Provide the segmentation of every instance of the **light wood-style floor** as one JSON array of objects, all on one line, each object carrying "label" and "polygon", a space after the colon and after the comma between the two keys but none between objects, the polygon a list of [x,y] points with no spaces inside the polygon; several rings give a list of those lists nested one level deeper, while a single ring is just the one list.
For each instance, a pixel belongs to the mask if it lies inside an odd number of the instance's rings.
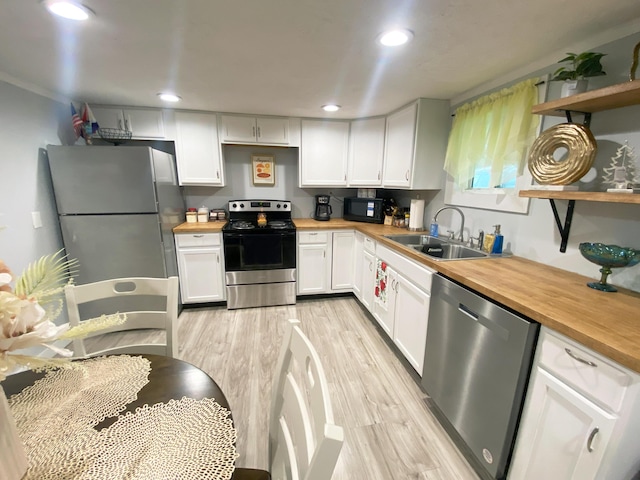
[{"label": "light wood-style floor", "polygon": [[329,383],[335,422],[345,428],[345,441],[333,476],[334,480],[393,480],[397,479],[444,480],[479,479],[425,405],[425,395],[407,370],[383,338],[372,317],[352,296],[301,300],[296,305],[236,310],[227,310],[224,306],[183,310],[179,320],[180,358],[206,371],[221,387],[230,403],[238,434],[238,466],[267,468],[267,428],[272,376],[287,318],[297,318],[319,354]]}]

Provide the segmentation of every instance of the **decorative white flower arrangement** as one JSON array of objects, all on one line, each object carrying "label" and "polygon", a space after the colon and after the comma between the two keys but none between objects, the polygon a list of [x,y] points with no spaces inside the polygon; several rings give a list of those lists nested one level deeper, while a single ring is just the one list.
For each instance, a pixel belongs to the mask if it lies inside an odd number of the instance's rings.
[{"label": "decorative white flower arrangement", "polygon": [[[68,260],[61,250],[54,254],[45,256],[28,266],[22,275],[16,279],[14,290],[10,284],[13,279],[11,272],[4,262],[0,259],[0,381],[4,380],[8,373],[21,366],[38,371],[71,366],[70,357],[74,354],[71,350],[54,345],[55,341],[86,337],[90,333],[126,322],[126,314],[105,315],[84,322],[79,326],[70,328],[69,324],[56,325],[54,321],[60,314],[64,305],[62,296],[65,286],[73,282],[72,277],[78,264],[76,260]],[[23,350],[35,346],[42,346],[50,349],[61,357],[48,358],[24,354]]]}]

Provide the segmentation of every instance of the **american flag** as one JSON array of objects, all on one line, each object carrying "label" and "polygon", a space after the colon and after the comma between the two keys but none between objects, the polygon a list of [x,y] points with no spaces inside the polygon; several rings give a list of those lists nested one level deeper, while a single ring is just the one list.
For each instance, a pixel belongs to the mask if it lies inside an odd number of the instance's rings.
[{"label": "american flag", "polygon": [[72,124],[76,138],[77,139],[81,135],[83,123],[74,106],[72,102],[70,105],[71,115]]}]

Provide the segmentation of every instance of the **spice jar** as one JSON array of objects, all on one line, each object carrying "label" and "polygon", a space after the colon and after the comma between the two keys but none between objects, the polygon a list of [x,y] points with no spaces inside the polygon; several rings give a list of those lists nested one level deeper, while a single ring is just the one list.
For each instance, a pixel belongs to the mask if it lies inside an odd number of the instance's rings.
[{"label": "spice jar", "polygon": [[196,223],[197,221],[197,212],[195,208],[188,208],[187,212],[186,213],[186,219],[187,223]]},{"label": "spice jar", "polygon": [[198,222],[208,222],[209,218],[209,210],[207,207],[203,206],[198,209],[198,213],[197,216]]}]

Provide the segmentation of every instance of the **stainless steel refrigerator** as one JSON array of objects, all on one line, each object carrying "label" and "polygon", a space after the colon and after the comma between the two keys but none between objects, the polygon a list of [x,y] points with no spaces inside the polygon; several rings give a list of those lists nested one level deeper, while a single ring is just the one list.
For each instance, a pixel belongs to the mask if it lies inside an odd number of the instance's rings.
[{"label": "stainless steel refrigerator", "polygon": [[146,146],[50,146],[47,149],[51,175],[64,245],[68,256],[79,260],[79,268],[75,283],[80,284],[112,278],[131,277],[166,277],[178,274],[175,246],[172,228],[184,221],[184,202],[178,182],[174,156]]}]

